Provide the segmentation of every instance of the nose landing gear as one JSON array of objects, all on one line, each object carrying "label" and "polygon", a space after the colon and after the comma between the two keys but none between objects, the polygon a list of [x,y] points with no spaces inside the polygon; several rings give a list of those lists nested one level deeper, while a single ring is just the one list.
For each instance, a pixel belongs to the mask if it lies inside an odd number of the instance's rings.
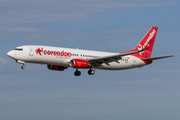
[{"label": "nose landing gear", "polygon": [[24,64],[25,64],[25,62],[20,60],[17,60],[16,62],[24,65],[21,66],[22,69],[25,69],[26,68]]},{"label": "nose landing gear", "polygon": [[26,68],[24,64],[22,64],[24,65],[20,67],[23,69],[25,69]]}]

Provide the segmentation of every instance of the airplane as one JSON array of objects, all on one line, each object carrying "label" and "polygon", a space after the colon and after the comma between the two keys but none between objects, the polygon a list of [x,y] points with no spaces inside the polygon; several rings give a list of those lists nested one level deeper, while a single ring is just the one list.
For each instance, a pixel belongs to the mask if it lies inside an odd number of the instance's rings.
[{"label": "airplane", "polygon": [[54,47],[38,45],[28,45],[16,47],[15,49],[8,52],[7,55],[13,59],[18,63],[22,64],[21,68],[25,70],[25,63],[29,63],[46,64],[48,69],[50,70],[63,71],[68,68],[71,67],[76,69],[74,73],[75,76],[79,76],[82,74],[81,73],[78,69],[89,69],[88,72],[89,75],[94,75],[96,69],[111,70],[122,70],[134,68],[140,68],[143,66],[151,64],[154,60],[156,60],[164,58],[173,57],[174,55],[155,57],[151,58],[151,54],[153,49],[154,43],[156,36],[158,28],[158,27],[153,26],[138,44],[134,49],[129,51],[118,53],[95,51],[76,49],[65,48],[59,47]]}]

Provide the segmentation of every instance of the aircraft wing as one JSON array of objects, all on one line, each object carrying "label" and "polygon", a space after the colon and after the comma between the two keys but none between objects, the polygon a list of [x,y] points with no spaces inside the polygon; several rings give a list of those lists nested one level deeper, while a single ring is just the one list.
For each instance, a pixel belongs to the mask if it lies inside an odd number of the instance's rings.
[{"label": "aircraft wing", "polygon": [[125,56],[137,53],[145,51],[143,50],[139,50],[137,51],[130,52],[126,53],[120,54],[119,53],[114,55],[101,57],[99,58],[94,58],[88,59],[88,61],[91,65],[95,67],[102,66],[101,64],[103,64],[103,63],[110,66],[109,64],[110,62],[114,62],[114,61],[118,63],[120,62],[117,60],[120,60],[122,56]]},{"label": "aircraft wing", "polygon": [[174,57],[174,55],[169,55],[171,56],[165,56],[157,57],[149,58],[145,58],[142,60],[148,61],[153,60],[164,59],[162,58]]}]

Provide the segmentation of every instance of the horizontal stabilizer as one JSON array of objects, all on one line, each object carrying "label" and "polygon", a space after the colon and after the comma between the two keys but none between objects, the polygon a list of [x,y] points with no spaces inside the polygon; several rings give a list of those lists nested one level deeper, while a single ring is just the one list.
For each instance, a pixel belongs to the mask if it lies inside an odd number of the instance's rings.
[{"label": "horizontal stabilizer", "polygon": [[145,58],[142,60],[148,61],[153,60],[164,59],[162,58],[174,57],[174,55],[169,55],[171,56],[167,56],[157,57],[149,58]]}]

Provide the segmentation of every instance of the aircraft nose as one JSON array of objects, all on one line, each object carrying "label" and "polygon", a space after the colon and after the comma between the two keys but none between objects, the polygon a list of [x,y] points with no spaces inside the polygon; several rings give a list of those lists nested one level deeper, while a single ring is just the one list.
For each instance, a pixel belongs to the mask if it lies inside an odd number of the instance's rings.
[{"label": "aircraft nose", "polygon": [[9,51],[7,54],[8,56],[12,58],[14,56],[14,52],[13,51]]}]

